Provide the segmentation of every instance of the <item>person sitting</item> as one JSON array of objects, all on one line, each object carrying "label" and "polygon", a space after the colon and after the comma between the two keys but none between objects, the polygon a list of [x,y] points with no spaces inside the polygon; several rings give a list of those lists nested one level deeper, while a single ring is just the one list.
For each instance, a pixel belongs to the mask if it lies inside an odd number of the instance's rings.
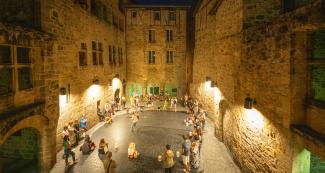
[{"label": "person sitting", "polygon": [[105,119],[105,117],[101,111],[99,107],[97,109],[97,114],[99,118],[100,121],[104,121]]},{"label": "person sitting", "polygon": [[80,118],[79,124],[80,128],[84,130],[85,131],[87,131],[87,118],[86,120],[85,115],[81,115],[83,116]]},{"label": "person sitting", "polygon": [[89,154],[94,150],[96,146],[94,142],[92,141],[91,140],[88,134],[87,136],[86,134],[85,139],[83,144],[80,148],[80,151],[84,154]]},{"label": "person sitting", "polygon": [[107,124],[111,124],[113,122],[111,113],[109,113],[106,115],[105,122]]},{"label": "person sitting", "polygon": [[129,145],[128,150],[128,158],[131,159],[137,158],[138,154],[138,152],[136,150],[135,143],[131,142]]}]

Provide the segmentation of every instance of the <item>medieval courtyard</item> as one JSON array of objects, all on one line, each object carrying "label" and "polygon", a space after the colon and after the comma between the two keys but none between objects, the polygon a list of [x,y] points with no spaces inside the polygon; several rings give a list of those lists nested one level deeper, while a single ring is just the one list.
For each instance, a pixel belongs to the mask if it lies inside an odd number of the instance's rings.
[{"label": "medieval courtyard", "polygon": [[325,0],[0,0],[0,173],[158,173],[163,172],[188,173],[325,173]]}]

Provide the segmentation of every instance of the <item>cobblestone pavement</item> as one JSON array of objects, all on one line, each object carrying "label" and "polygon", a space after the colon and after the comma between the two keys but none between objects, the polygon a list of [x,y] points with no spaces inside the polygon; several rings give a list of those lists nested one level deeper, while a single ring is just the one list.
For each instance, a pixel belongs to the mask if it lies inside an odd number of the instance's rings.
[{"label": "cobblestone pavement", "polygon": [[[105,138],[109,143],[109,148],[113,153],[113,158],[117,163],[116,173],[158,173],[163,172],[161,163],[157,161],[158,154],[164,151],[166,144],[170,144],[174,152],[181,149],[182,135],[193,129],[190,127],[186,127],[183,122],[185,114],[181,112],[145,111],[140,114],[140,119],[134,133],[131,132],[131,121],[126,114],[122,115],[116,116],[112,125],[106,125],[100,124],[93,128],[92,132],[89,132],[93,141],[97,144],[101,138]],[[202,155],[202,162],[199,170],[193,170],[193,172],[218,173],[235,173],[240,172],[238,168],[232,160],[224,145],[216,140],[213,135],[214,132],[212,122],[208,121],[206,130],[208,131],[203,135]],[[51,172],[52,173],[61,173],[65,172],[74,173],[103,173],[104,171],[102,162],[98,159],[97,150],[89,155],[83,155],[79,152],[78,147],[75,150],[78,163],[72,166],[66,167],[63,159],[62,158],[62,151],[58,153],[57,162]],[[129,142],[135,142],[137,150],[140,152],[139,158],[135,160],[129,160],[127,157],[127,150]],[[174,172],[182,172],[181,159],[179,158],[175,158],[175,163]],[[118,150],[114,151],[114,142],[118,143]]]}]

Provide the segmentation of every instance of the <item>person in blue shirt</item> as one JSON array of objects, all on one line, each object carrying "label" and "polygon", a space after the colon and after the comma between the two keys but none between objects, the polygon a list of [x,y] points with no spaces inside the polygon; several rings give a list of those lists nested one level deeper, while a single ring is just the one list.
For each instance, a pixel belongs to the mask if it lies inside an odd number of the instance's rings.
[{"label": "person in blue shirt", "polygon": [[82,115],[81,119],[80,117],[80,128],[83,129],[85,130],[83,131],[87,131],[87,118],[86,120],[85,115]]}]

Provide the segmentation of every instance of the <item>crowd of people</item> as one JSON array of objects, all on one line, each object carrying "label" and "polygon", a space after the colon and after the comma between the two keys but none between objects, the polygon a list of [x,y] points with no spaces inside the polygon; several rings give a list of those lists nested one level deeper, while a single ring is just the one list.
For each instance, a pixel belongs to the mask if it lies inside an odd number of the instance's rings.
[{"label": "crowd of people", "polygon": [[[205,123],[207,115],[207,112],[200,109],[201,105],[199,105],[198,101],[193,99],[186,95],[182,100],[186,110],[186,116],[183,123],[187,126],[192,126],[193,128],[188,134],[184,134],[183,137],[182,150],[176,152],[176,157],[182,157],[183,171],[187,173],[191,171],[191,169],[195,169],[199,168],[200,162],[200,157],[202,141],[202,132],[205,127]],[[65,126],[62,133],[63,137],[63,142],[65,161],[68,165],[68,159],[70,155],[74,163],[76,163],[75,154],[71,147],[77,146],[81,138],[82,133],[87,132],[87,120],[83,114],[79,121],[77,120],[69,122],[67,126]],[[121,109],[126,109],[125,105],[126,99],[122,97],[122,101],[117,99],[112,103],[106,102],[102,112],[98,107],[97,113],[101,121],[105,121],[107,123],[113,123],[112,116],[117,111]],[[103,163],[106,172],[113,172],[116,167],[116,162],[112,158],[112,153],[108,148],[108,144],[103,137],[98,144],[98,157]],[[134,132],[139,118],[140,97],[130,97],[130,105],[128,109],[129,116],[132,122],[131,125],[131,131]],[[159,160],[164,162],[162,163],[166,173],[171,173],[174,165],[174,153],[168,143],[164,153]],[[89,154],[96,149],[95,143],[91,140],[89,135],[84,135],[85,137],[84,143],[81,145],[80,150],[83,154]],[[169,110],[177,111],[177,97],[164,99],[162,110],[168,110],[169,101],[170,103]],[[135,148],[135,143],[131,142],[128,148],[128,159],[136,159],[140,153]],[[153,105],[153,100],[148,97],[147,100],[147,105]],[[162,108],[159,106],[158,110]]]}]

